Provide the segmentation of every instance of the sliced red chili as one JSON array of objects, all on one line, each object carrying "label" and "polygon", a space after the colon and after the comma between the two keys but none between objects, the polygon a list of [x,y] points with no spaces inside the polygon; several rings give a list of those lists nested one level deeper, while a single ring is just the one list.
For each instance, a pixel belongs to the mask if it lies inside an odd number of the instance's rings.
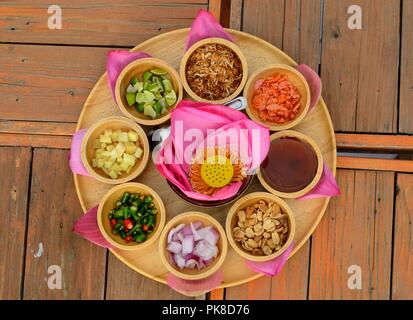
[{"label": "sliced red chili", "polygon": [[112,219],[111,221],[111,225],[113,229],[117,223],[117,220],[116,219]]},{"label": "sliced red chili", "polygon": [[124,227],[129,230],[133,228],[133,224],[131,220],[132,219],[125,219],[123,225],[124,223]]}]

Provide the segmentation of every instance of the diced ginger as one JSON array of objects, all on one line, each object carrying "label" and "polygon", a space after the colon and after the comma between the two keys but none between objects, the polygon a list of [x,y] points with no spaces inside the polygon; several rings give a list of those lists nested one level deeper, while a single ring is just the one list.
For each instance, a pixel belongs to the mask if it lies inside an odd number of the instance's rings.
[{"label": "diced ginger", "polygon": [[105,128],[104,135],[107,136],[111,136],[112,134],[112,129],[108,128],[106,130]]},{"label": "diced ginger", "polygon": [[130,165],[127,163],[123,161],[124,162],[121,162],[119,166],[122,171],[127,171],[127,169],[128,169]]},{"label": "diced ginger", "polygon": [[138,141],[138,135],[137,133],[133,131],[129,131],[128,133],[128,137],[129,141],[135,142]]},{"label": "diced ginger", "polygon": [[102,143],[111,144],[112,142],[111,136],[101,135],[100,136],[100,142]]},{"label": "diced ginger", "polygon": [[93,160],[92,158],[92,166],[96,168],[98,165],[98,159],[94,158]]},{"label": "diced ginger", "polygon": [[106,160],[104,163],[104,168],[109,169],[111,168],[114,162],[115,161],[110,160]]},{"label": "diced ginger", "polygon": [[117,179],[118,178],[118,174],[115,174],[117,173],[113,170],[112,170],[109,172],[109,176],[113,179]]},{"label": "diced ginger", "polygon": [[112,151],[114,148],[114,146],[112,145],[108,145],[106,148],[107,151]]},{"label": "diced ginger", "polygon": [[134,156],[137,158],[141,158],[143,154],[143,151],[139,146],[135,152]]},{"label": "diced ginger", "polygon": [[136,158],[133,156],[125,153],[124,152],[123,157],[124,162],[128,163],[129,165],[134,166],[135,162],[136,162]]},{"label": "diced ginger", "polygon": [[101,139],[96,139],[95,138],[94,143],[93,145],[94,149],[99,149],[100,147],[100,143],[101,145],[100,140]]},{"label": "diced ginger", "polygon": [[119,135],[119,142],[125,142],[125,143],[129,141],[128,138],[128,134],[125,132],[120,132]]},{"label": "diced ginger", "polygon": [[133,144],[130,145],[130,144],[126,146],[126,148],[125,152],[128,154],[133,155],[136,151],[137,150],[137,146],[136,146]]},{"label": "diced ginger", "polygon": [[122,157],[122,155],[123,155],[125,151],[125,147],[123,143],[118,143],[115,148],[116,154],[117,154],[117,158]]}]

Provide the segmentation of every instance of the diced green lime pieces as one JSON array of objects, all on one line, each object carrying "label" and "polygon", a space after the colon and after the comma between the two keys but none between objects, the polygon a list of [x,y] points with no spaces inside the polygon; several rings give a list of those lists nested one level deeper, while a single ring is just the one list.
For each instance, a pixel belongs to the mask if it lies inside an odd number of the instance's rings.
[{"label": "diced green lime pieces", "polygon": [[160,68],[155,68],[151,70],[151,74],[152,73],[155,75],[166,75],[167,73],[168,72]]},{"label": "diced green lime pieces", "polygon": [[154,83],[150,84],[147,88],[147,90],[153,93],[155,93],[161,90],[160,89],[160,88],[158,84],[157,83]]},{"label": "diced green lime pieces", "polygon": [[136,95],[136,102],[139,104],[145,103],[146,101],[146,97],[144,93],[145,92],[138,92]]},{"label": "diced green lime pieces", "polygon": [[137,82],[133,87],[135,88],[137,92],[142,92],[143,90],[143,86],[144,86],[143,82]]},{"label": "diced green lime pieces", "polygon": [[168,111],[168,109],[163,107],[162,108],[160,114],[163,115],[167,113]]},{"label": "diced green lime pieces", "polygon": [[143,93],[145,96],[146,101],[143,102],[151,102],[155,100],[155,97],[153,93],[149,91],[145,90],[144,89]]},{"label": "diced green lime pieces", "polygon": [[155,97],[155,99],[159,101],[160,100],[164,97],[163,96],[161,92],[159,90],[158,92],[154,93]]},{"label": "diced green lime pieces", "polygon": [[165,98],[164,97],[160,99],[159,102],[162,107],[167,108],[168,106],[168,105]]},{"label": "diced green lime pieces", "polygon": [[127,93],[136,93],[137,91],[137,90],[133,85],[129,84],[127,88]]},{"label": "diced green lime pieces", "polygon": [[165,80],[171,80],[171,78],[169,74],[164,74],[166,75],[162,75],[161,78]]},{"label": "diced green lime pieces", "polygon": [[145,105],[144,110],[144,115],[148,116],[154,119],[157,115],[155,110],[154,110],[152,106],[149,105]]},{"label": "diced green lime pieces", "polygon": [[169,93],[165,95],[165,99],[167,104],[169,107],[173,106],[176,102],[177,101],[177,97],[175,91],[171,90],[173,91],[170,91]]},{"label": "diced green lime pieces", "polygon": [[147,71],[146,70],[143,74],[143,81],[144,83],[149,81],[152,77],[152,73]]},{"label": "diced green lime pieces", "polygon": [[135,104],[135,93],[129,92],[125,95],[128,105],[129,106],[131,106]]},{"label": "diced green lime pieces", "polygon": [[137,77],[135,76],[131,78],[130,83],[133,87],[138,81]]},{"label": "diced green lime pieces", "polygon": [[161,114],[161,111],[163,107],[161,106],[159,102],[155,102],[154,107],[154,109],[158,115]]},{"label": "diced green lime pieces", "polygon": [[157,76],[153,76],[152,81],[153,83],[158,85],[160,91],[163,91],[164,89],[161,78],[160,78]]},{"label": "diced green lime pieces", "polygon": [[142,103],[138,103],[136,106],[136,108],[137,112],[142,113],[144,110],[144,104]]},{"label": "diced green lime pieces", "polygon": [[163,79],[165,80],[162,80],[162,84],[166,93],[167,93],[171,91],[172,91],[173,87],[171,81],[167,79]]}]

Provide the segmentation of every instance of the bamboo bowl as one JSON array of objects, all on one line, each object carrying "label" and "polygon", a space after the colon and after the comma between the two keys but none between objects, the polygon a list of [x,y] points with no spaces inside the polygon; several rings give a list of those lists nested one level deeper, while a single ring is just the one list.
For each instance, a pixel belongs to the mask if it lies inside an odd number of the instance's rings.
[{"label": "bamboo bowl", "polygon": [[[291,244],[294,238],[295,234],[296,225],[293,213],[292,211],[286,202],[273,194],[265,192],[254,192],[256,193],[251,193],[241,198],[233,204],[227,215],[226,222],[226,233],[230,244],[234,251],[244,258],[251,261],[262,262],[271,260],[281,255]],[[268,256],[255,256],[241,248],[241,246],[235,240],[232,231],[237,222],[237,212],[258,202],[260,200],[271,201],[276,203],[281,207],[283,212],[287,214],[287,219],[289,227],[288,236],[286,241],[281,249]]]},{"label": "bamboo bowl", "polygon": [[298,191],[289,193],[279,191],[271,187],[266,181],[261,173],[260,166],[257,170],[257,175],[259,180],[261,184],[265,189],[273,194],[278,196],[282,198],[298,198],[304,195],[310,191],[319,181],[322,175],[323,169],[323,159],[322,154],[320,149],[314,140],[308,136],[296,131],[290,130],[286,130],[275,133],[270,136],[270,141],[285,137],[295,138],[304,142],[311,146],[316,154],[318,165],[317,163],[317,168],[316,173],[312,181],[304,188]]},{"label": "bamboo bowl", "polygon": [[[310,90],[307,81],[301,73],[294,68],[287,65],[279,64],[272,64],[254,72],[249,78],[244,89],[244,96],[247,101],[247,105],[246,109],[247,113],[252,120],[267,127],[272,131],[279,131],[288,129],[294,127],[302,121],[308,112],[310,103]],[[286,122],[282,124],[266,121],[260,119],[258,111],[252,107],[252,102],[254,95],[254,89],[256,81],[262,79],[272,76],[277,74],[281,74],[287,76],[288,80],[297,88],[301,96],[300,102],[301,104],[300,110],[295,119]]]},{"label": "bamboo bowl", "polygon": [[[82,162],[86,170],[90,175],[92,177],[101,182],[111,184],[120,184],[134,179],[142,173],[148,163],[150,151],[148,139],[142,128],[134,122],[126,118],[117,116],[105,118],[97,122],[88,129],[82,141],[81,148],[81,156]],[[134,130],[138,134],[140,145],[143,150],[143,156],[139,159],[137,159],[135,165],[128,175],[125,171],[116,179],[112,179],[99,168],[94,168],[92,165],[92,161],[94,154],[93,141],[97,138],[108,128],[115,130],[120,129],[124,131]]]},{"label": "bamboo bowl", "polygon": [[[218,221],[208,214],[194,211],[182,213],[176,216],[167,223],[160,237],[159,246],[159,250],[161,261],[170,273],[179,278],[187,280],[197,280],[205,278],[216,272],[222,265],[225,259],[227,252],[227,239],[223,228]],[[218,255],[212,263],[201,270],[195,269],[189,269],[185,268],[181,270],[177,267],[171,259],[170,255],[166,248],[167,246],[167,237],[170,230],[182,223],[187,224],[195,221],[201,221],[206,226],[212,226],[217,230],[220,236],[217,246],[219,251]]]},{"label": "bamboo bowl", "polygon": [[[98,207],[97,218],[98,226],[105,239],[116,248],[123,250],[137,250],[145,248],[154,243],[159,237],[165,224],[166,216],[166,211],[162,200],[158,194],[151,188],[143,184],[131,182],[116,186],[109,190],[103,197],[100,202]],[[156,223],[152,233],[148,236],[147,240],[141,243],[133,242],[126,243],[119,235],[115,235],[111,233],[111,227],[108,214],[114,207],[116,202],[125,192],[134,193],[141,193],[152,196],[155,207],[158,212],[156,216]]]},{"label": "bamboo bowl", "polygon": [[[150,126],[155,126],[163,123],[170,119],[171,112],[182,99],[183,95],[183,90],[179,75],[174,68],[162,60],[154,58],[142,58],[129,63],[121,72],[116,82],[115,93],[115,99],[120,110],[124,115],[140,124]],[[171,78],[172,85],[177,95],[177,101],[173,106],[169,107],[168,112],[159,118],[153,119],[139,112],[133,107],[129,107],[126,101],[125,93],[130,81],[133,76],[140,76],[144,72],[154,68],[160,68],[167,71]]]},{"label": "bamboo bowl", "polygon": [[[181,61],[180,70],[180,75],[183,87],[188,94],[192,99],[196,101],[214,104],[224,104],[236,98],[242,91],[244,87],[248,77],[248,68],[247,61],[243,53],[238,46],[231,42],[227,40],[220,38],[208,38],[197,42],[188,49],[185,53]],[[186,66],[191,55],[199,48],[208,44],[220,44],[230,49],[237,55],[240,60],[242,67],[243,74],[242,79],[239,86],[232,94],[225,98],[220,100],[210,100],[204,99],[198,96],[190,87],[187,81],[186,76]]]}]

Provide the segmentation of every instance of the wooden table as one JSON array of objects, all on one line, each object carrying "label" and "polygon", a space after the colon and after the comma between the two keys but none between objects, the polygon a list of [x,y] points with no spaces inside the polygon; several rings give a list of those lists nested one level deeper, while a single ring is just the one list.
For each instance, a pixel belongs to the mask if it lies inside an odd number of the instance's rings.
[{"label": "wooden table", "polygon": [[[189,26],[199,8],[208,8],[227,26],[254,34],[276,45],[299,62],[308,64],[320,72],[323,82],[323,94],[333,119],[339,151],[352,152],[338,157],[338,181],[343,195],[331,201],[327,213],[309,242],[289,261],[280,275],[272,279],[264,277],[244,285],[212,292],[207,298],[220,299],[413,299],[413,114],[411,110],[413,98],[413,0],[407,0],[231,0],[138,0],[107,1],[59,0],[63,17],[61,30],[48,30],[47,0],[0,2],[0,165],[2,176],[0,183],[0,198],[2,202],[0,233],[0,299],[179,299],[186,298],[163,285],[145,278],[126,267],[106,250],[96,247],[72,233],[72,224],[82,213],[67,164],[68,149],[80,110],[93,85],[105,69],[106,52],[118,48],[130,48],[145,39],[162,32]],[[362,8],[362,30],[351,30],[347,27],[348,7],[355,4]],[[63,289],[48,289],[48,268],[54,265],[61,266]],[[362,288],[352,290],[347,286],[349,266],[360,266],[362,273]],[[369,158],[364,152],[384,154],[385,159]]]}]

